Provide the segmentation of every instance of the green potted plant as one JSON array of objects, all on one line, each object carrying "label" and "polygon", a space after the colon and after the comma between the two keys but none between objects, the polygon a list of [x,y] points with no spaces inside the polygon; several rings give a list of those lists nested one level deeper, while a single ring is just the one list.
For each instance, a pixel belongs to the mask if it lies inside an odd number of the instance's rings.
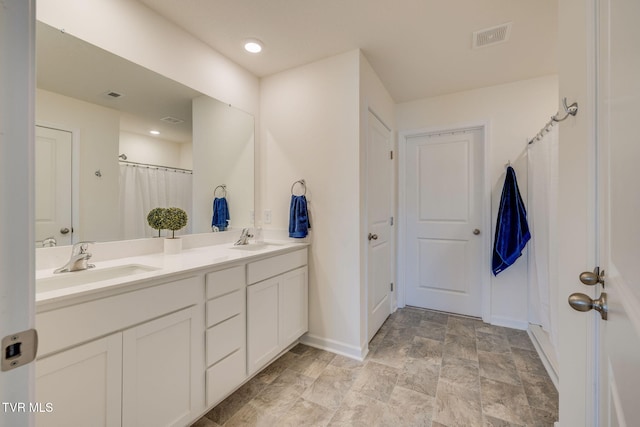
[{"label": "green potted plant", "polygon": [[172,231],[171,237],[166,237],[164,248],[166,254],[174,254],[180,252],[182,248],[182,242],[180,238],[175,238],[175,231],[179,230],[186,226],[188,221],[188,217],[185,211],[176,207],[170,207],[163,210],[162,215],[161,227]]},{"label": "green potted plant", "polygon": [[147,221],[150,227],[158,231],[158,237],[160,237],[161,231],[163,227],[164,213],[165,209],[160,207],[152,209],[147,216]]}]

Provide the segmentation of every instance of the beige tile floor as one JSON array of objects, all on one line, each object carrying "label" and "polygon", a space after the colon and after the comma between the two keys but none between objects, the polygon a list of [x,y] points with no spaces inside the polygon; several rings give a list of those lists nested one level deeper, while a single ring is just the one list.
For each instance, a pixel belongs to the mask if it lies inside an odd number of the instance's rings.
[{"label": "beige tile floor", "polygon": [[370,343],[370,352],[364,363],[300,344],[285,354],[196,422],[192,427],[243,426],[381,426],[482,427],[552,426],[558,415],[558,395],[526,332],[486,324],[479,320],[412,308],[404,308],[391,315]]}]

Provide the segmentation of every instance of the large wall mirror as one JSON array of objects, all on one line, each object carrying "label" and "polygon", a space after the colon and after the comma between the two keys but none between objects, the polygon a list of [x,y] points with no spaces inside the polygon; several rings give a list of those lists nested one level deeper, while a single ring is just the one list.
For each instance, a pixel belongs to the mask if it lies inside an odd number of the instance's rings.
[{"label": "large wall mirror", "polygon": [[149,210],[156,207],[179,206],[189,213],[189,223],[182,233],[212,232],[213,199],[224,197],[228,207],[230,229],[250,226],[254,200],[254,119],[250,114],[230,106],[38,21],[37,29],[36,160],[36,247],[50,245],[53,238],[58,246],[82,240],[106,241],[152,237],[159,234],[147,225],[146,217]]}]

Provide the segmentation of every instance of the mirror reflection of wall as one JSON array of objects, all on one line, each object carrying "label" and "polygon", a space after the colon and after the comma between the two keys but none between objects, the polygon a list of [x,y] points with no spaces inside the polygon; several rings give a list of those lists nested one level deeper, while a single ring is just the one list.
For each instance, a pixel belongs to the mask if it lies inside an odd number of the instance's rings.
[{"label": "mirror reflection of wall", "polygon": [[[62,179],[65,190],[71,197],[71,218],[65,218],[53,208],[64,203],[55,195],[49,173],[62,163],[52,158],[51,137],[37,137],[37,146],[44,147],[36,157],[36,181],[49,184],[36,194],[37,240],[53,237],[63,244],[81,240],[107,241],[155,236],[157,232],[146,225],[146,210],[166,204],[181,207],[189,213],[189,225],[182,232],[205,232],[211,230],[213,190],[218,184],[226,184],[229,191],[229,202],[233,227],[249,226],[249,213],[253,208],[253,146],[254,124],[252,116],[44,24],[39,22],[37,29],[37,73],[36,122],[42,128],[56,128],[73,135],[71,183]],[[200,115],[201,125],[192,130],[192,107],[197,101],[214,106],[208,110],[221,117]],[[141,182],[149,189],[140,193]],[[72,229],[74,233],[62,234],[65,228]],[[239,135],[241,144],[229,135]],[[150,135],[151,130],[158,130],[160,135]]]}]

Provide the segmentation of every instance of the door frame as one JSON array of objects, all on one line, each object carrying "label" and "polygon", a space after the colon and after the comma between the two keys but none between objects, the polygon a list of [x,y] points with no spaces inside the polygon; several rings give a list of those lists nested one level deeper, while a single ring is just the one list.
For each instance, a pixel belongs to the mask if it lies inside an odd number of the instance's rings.
[{"label": "door frame", "polygon": [[[389,238],[390,250],[390,279],[395,283],[393,291],[389,291],[389,312],[393,313],[398,305],[397,291],[396,248],[397,237],[394,229],[397,222],[396,214],[396,210],[394,206],[397,193],[396,188],[396,161],[391,158],[390,185],[391,190],[389,208],[390,215],[394,218],[394,224],[390,226]],[[365,342],[364,349],[368,346],[369,340],[369,286],[369,247],[366,237],[369,229],[368,194],[368,182],[364,192],[363,214],[364,220],[362,225],[361,238],[364,257],[363,269],[364,285],[364,311],[366,321],[364,327]],[[369,106],[367,109],[367,125],[366,127],[367,135],[363,149],[363,176],[367,178],[369,169],[368,157],[369,151],[369,139],[368,135],[369,127],[368,123],[369,117],[369,113],[375,117],[389,132],[390,142],[389,150],[395,152],[394,130]]]},{"label": "door frame", "polygon": [[491,242],[491,189],[489,172],[490,168],[490,127],[487,121],[472,122],[456,124],[447,126],[436,126],[399,132],[398,151],[398,208],[397,265],[401,268],[397,269],[397,304],[399,308],[406,306],[406,267],[407,257],[405,249],[406,217],[406,180],[407,150],[407,139],[415,137],[451,133],[474,129],[479,129],[484,137],[481,143],[483,161],[482,212],[483,217],[481,227],[486,231],[481,234],[482,257],[481,264],[488,267],[482,270],[481,279],[481,311],[483,321],[490,322],[491,316],[491,293],[490,285],[491,281],[490,272],[490,253],[489,249]]},{"label": "door frame", "polygon": [[80,209],[79,205],[80,197],[79,181],[80,177],[80,129],[76,129],[46,121],[36,120],[35,126],[71,133],[72,138],[71,157],[71,194],[71,226],[73,231],[71,234],[71,243],[78,241],[77,236],[80,229]]}]

